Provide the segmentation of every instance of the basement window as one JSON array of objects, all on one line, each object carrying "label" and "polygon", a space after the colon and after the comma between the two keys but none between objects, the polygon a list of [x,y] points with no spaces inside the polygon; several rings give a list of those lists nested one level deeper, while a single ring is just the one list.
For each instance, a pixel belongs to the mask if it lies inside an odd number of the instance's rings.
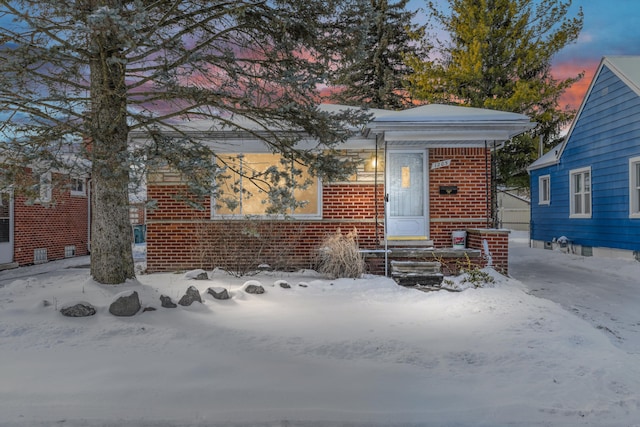
[{"label": "basement window", "polygon": [[34,264],[38,264],[45,263],[48,261],[47,249],[45,248],[41,248],[37,249],[34,249]]},{"label": "basement window", "polygon": [[68,258],[76,256],[76,249],[75,245],[71,245],[69,246],[65,246],[64,250],[64,254],[65,258]]}]

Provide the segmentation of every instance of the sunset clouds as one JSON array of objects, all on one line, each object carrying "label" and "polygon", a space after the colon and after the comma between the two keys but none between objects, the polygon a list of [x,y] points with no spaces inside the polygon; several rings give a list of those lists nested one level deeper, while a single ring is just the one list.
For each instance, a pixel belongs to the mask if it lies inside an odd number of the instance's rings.
[{"label": "sunset clouds", "polygon": [[636,0],[573,0],[572,10],[577,12],[578,8],[582,7],[584,14],[584,26],[577,43],[569,46],[560,53],[553,63],[553,76],[559,79],[574,76],[581,72],[585,73],[583,79],[575,84],[564,96],[561,100],[561,106],[567,104],[576,110],[582,102],[599,64],[603,56],[620,55],[640,55],[640,27],[637,23],[637,18],[640,14],[640,3]]},{"label": "sunset clouds", "polygon": [[[570,15],[575,16],[581,7],[584,14],[584,26],[577,43],[568,46],[557,55],[552,64],[552,74],[557,79],[573,77],[584,71],[584,78],[572,86],[561,99],[560,103],[563,108],[566,104],[576,110],[580,105],[603,56],[618,55],[640,55],[640,26],[637,22],[640,11],[640,0],[573,0],[570,9]],[[427,0],[413,0],[409,3],[408,8],[424,10]],[[442,10],[448,4],[448,0],[431,0]],[[424,18],[424,14],[418,14]]]}]

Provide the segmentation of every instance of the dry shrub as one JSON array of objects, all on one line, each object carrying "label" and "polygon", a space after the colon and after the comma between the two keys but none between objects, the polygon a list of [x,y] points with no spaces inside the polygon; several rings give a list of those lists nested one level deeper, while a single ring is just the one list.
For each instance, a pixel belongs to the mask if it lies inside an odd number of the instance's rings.
[{"label": "dry shrub", "polygon": [[329,235],[323,240],[319,255],[318,272],[332,279],[339,278],[358,278],[365,272],[365,264],[364,259],[358,248],[357,237],[357,231],[355,228],[350,233],[342,234],[339,228],[335,233]]}]

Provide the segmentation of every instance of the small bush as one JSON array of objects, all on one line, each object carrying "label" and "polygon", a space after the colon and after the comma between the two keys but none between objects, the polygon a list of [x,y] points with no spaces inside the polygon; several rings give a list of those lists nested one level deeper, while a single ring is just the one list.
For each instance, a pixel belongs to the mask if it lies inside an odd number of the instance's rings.
[{"label": "small bush", "polygon": [[318,266],[318,272],[326,276],[331,279],[340,278],[358,278],[364,273],[365,269],[364,258],[358,249],[357,238],[357,230],[355,229],[345,235],[339,229],[333,234],[329,235],[324,239],[320,250]]},{"label": "small bush", "polygon": [[477,268],[475,268],[470,270],[464,271],[465,275],[461,283],[469,283],[476,288],[482,287],[486,285],[495,283],[495,279],[488,273]]}]

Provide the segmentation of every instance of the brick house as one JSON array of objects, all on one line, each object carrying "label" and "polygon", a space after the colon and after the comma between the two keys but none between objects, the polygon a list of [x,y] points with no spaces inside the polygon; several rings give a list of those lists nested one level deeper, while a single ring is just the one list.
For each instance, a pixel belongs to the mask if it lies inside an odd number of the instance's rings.
[{"label": "brick house", "polygon": [[[24,265],[35,264],[70,257],[89,254],[89,217],[90,213],[88,189],[88,181],[86,177],[74,177],[54,172],[48,172],[40,176],[39,194],[36,198],[12,193],[11,186],[0,185],[0,270]],[[52,185],[52,182],[63,182],[62,186]],[[27,175],[32,172],[27,169]]]},{"label": "brick house", "polygon": [[[323,239],[329,232],[357,230],[358,243],[372,273],[385,273],[390,259],[437,259],[447,266],[464,261],[485,266],[488,262],[505,273],[508,268],[508,231],[492,229],[491,154],[508,139],[535,126],[526,115],[446,105],[427,105],[403,111],[370,110],[374,116],[359,134],[339,147],[341,155],[361,161],[356,174],[344,182],[316,182],[296,196],[309,202],[284,218],[264,215],[264,202],[257,196],[240,202],[232,209],[222,207],[212,198],[205,203],[205,210],[189,206],[174,196],[187,190],[178,173],[170,170],[157,170],[148,177],[147,198],[156,202],[156,208],[147,212],[147,269],[151,272],[181,269],[222,267],[233,269],[264,264],[280,269],[313,268]],[[241,167],[263,168],[280,160],[277,154],[271,154],[261,142],[245,133],[210,131],[211,123],[190,122],[184,125],[204,136],[216,153]],[[466,249],[452,249],[452,232],[460,230],[467,232]],[[350,108],[336,105],[322,105],[327,110]],[[145,134],[132,135],[133,140],[144,141]]]}]

